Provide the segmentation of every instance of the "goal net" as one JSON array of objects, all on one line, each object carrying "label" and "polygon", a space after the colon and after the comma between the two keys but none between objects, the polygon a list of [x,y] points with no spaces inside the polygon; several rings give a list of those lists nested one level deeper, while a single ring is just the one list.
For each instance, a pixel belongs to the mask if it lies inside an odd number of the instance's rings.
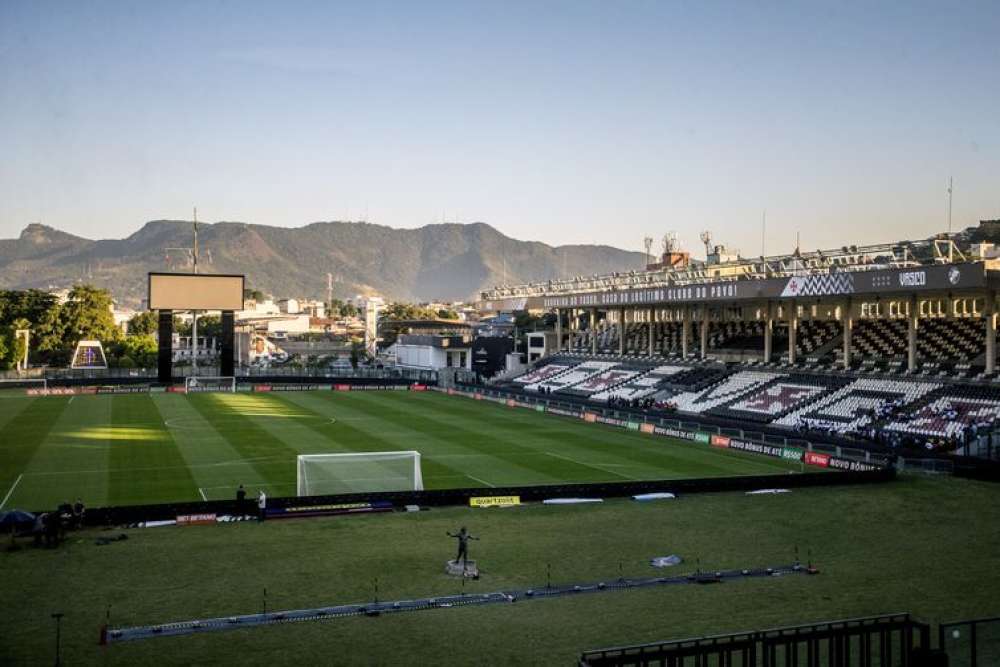
[{"label": "goal net", "polygon": [[301,496],[390,491],[415,491],[423,490],[420,453],[416,451],[394,451],[390,452],[373,452],[301,455],[297,459],[297,495]]},{"label": "goal net", "polygon": [[26,389],[30,392],[42,391],[43,392],[48,390],[47,380],[43,378],[12,378],[10,379],[0,379],[0,391],[7,389]]},{"label": "goal net", "polygon": [[185,378],[185,391],[189,393],[196,392],[236,392],[236,378],[233,376],[190,376]]}]

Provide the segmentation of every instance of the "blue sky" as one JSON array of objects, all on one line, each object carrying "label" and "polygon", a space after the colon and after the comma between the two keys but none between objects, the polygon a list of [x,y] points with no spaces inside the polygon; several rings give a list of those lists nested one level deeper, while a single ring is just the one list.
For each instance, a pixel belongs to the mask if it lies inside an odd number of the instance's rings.
[{"label": "blue sky", "polygon": [[638,250],[643,237],[677,231],[686,248],[701,252],[697,234],[704,229],[747,254],[760,253],[760,212],[768,210],[767,252],[790,251],[798,231],[806,248],[926,236],[946,228],[948,176],[955,177],[955,227],[1000,215],[1000,3],[869,3],[467,2],[463,3],[43,2],[8,0],[0,4],[0,238],[10,238],[34,220],[94,239],[127,235],[149,219],[186,218],[197,204],[200,218],[295,226],[318,220],[361,219],[403,228],[441,221],[488,222],[511,236],[554,243],[606,243]]}]

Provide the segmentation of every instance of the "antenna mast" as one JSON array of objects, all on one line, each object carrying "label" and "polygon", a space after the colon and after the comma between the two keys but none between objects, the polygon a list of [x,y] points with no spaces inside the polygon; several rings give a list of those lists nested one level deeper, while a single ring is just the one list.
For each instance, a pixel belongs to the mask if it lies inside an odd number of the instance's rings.
[{"label": "antenna mast", "polygon": [[647,266],[652,263],[651,249],[654,241],[655,240],[651,237],[646,236],[643,241],[645,249],[645,262]]},{"label": "antenna mast", "polygon": [[953,178],[949,176],[948,197],[948,232],[950,236],[952,229],[952,210],[953,188]]},{"label": "antenna mast", "polygon": [[762,214],[761,242],[761,257],[766,256],[765,248],[766,230],[766,208]]},{"label": "antenna mast", "polygon": [[199,253],[198,242],[198,232],[197,209],[198,208],[194,207],[194,214],[193,229],[194,233],[193,252],[193,271],[196,275],[198,272],[198,257]]},{"label": "antenna mast", "polygon": [[701,242],[705,245],[706,253],[706,261],[711,254],[711,244],[712,236],[710,231],[706,230],[706,231],[701,232],[700,237]]}]

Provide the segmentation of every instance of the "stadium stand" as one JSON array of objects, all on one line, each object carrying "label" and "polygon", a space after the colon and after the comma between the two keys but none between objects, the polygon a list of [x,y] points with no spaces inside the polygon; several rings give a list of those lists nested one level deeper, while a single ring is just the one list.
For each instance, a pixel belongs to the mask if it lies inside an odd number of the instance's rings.
[{"label": "stadium stand", "polygon": [[543,379],[525,385],[525,389],[532,391],[557,391],[571,387],[616,366],[618,362],[612,361],[605,361],[589,360],[558,373],[553,373]]},{"label": "stadium stand", "polygon": [[883,426],[885,430],[907,435],[926,436],[944,439],[955,445],[962,443],[982,429],[990,429],[1000,418],[1000,388],[989,386],[972,386],[948,385],[929,394],[926,400],[893,417]]},{"label": "stadium stand", "polygon": [[610,392],[615,387],[639,376],[649,369],[645,367],[631,367],[625,364],[617,365],[597,374],[591,376],[583,381],[571,386],[558,390],[562,393],[586,397],[601,392]]},{"label": "stadium stand", "polygon": [[[767,433],[801,431],[870,444],[960,447],[973,436],[979,449],[1000,423],[1000,370],[997,366],[996,330],[1000,311],[1000,259],[992,257],[979,240],[997,225],[984,223],[989,229],[969,229],[951,234],[861,247],[849,244],[828,250],[749,258],[707,254],[704,261],[681,254],[641,270],[501,286],[483,292],[482,297],[492,308],[530,308],[559,313],[554,333],[557,362],[569,351],[576,364],[592,358],[609,364],[598,371],[559,375],[557,391],[567,399],[624,408],[660,409],[733,429],[748,425]],[[584,324],[585,331],[565,329],[565,321]],[[516,389],[532,384],[521,378],[509,385]]]},{"label": "stadium stand", "polygon": [[837,433],[859,433],[878,418],[904,408],[915,400],[940,387],[938,383],[909,380],[891,380],[868,378],[861,378],[837,390],[817,402],[788,414],[774,423],[793,428],[825,429]]},{"label": "stadium stand", "polygon": [[591,395],[592,400],[605,402],[612,398],[628,401],[643,398],[651,395],[666,387],[668,383],[676,376],[689,370],[688,368],[681,366],[659,366],[642,375],[633,378],[615,387]]},{"label": "stadium stand", "polygon": [[725,406],[720,406],[709,410],[710,414],[718,416],[758,423],[770,423],[796,410],[801,410],[807,405],[813,403],[850,382],[847,378],[795,374],[784,376],[753,391],[741,398]]},{"label": "stadium stand", "polygon": [[530,371],[520,376],[513,379],[513,382],[528,386],[533,386],[558,375],[572,368],[575,364],[569,361],[557,363],[551,360],[545,359],[542,363]]},{"label": "stadium stand", "polygon": [[673,403],[678,411],[694,414],[700,414],[714,407],[741,397],[782,376],[773,372],[751,371],[741,371],[727,377],[720,382],[703,391],[689,392],[680,393],[673,397]]}]

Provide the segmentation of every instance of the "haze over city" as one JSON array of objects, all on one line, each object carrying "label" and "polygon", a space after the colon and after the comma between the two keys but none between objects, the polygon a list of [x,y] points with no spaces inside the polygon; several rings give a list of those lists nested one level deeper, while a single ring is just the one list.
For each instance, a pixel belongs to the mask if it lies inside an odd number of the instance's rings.
[{"label": "haze over city", "polygon": [[676,230],[685,248],[697,252],[699,231],[711,228],[717,240],[758,255],[762,212],[767,209],[767,252],[789,251],[798,231],[804,247],[840,246],[848,236],[860,243],[926,236],[947,229],[949,176],[954,178],[954,228],[1000,216],[1000,11],[998,3],[911,3],[825,7],[645,3],[280,3],[171,3],[140,7],[126,3],[6,2],[0,8],[0,238],[15,237],[32,221],[90,238],[123,237],[153,218],[186,219],[196,204],[203,219],[295,226],[321,220],[365,220],[401,228],[437,222],[486,222],[513,237],[550,243],[604,243],[638,251],[642,238]]}]

